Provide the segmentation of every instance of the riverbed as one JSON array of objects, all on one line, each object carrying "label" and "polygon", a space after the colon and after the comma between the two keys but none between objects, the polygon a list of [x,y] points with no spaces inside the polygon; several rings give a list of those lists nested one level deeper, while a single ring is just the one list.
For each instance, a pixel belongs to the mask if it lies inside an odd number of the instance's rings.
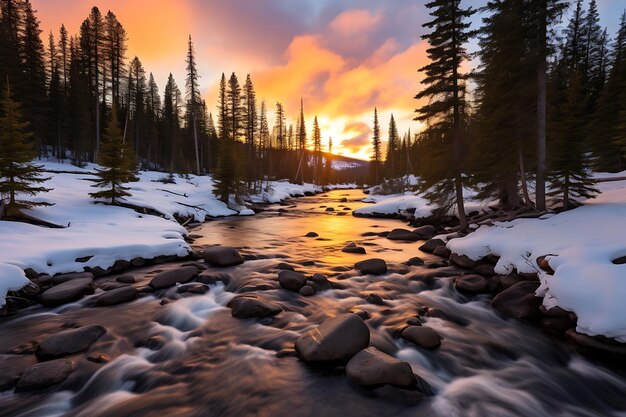
[{"label": "riverbed", "polygon": [[[205,294],[179,294],[175,288],[148,293],[135,301],[110,307],[95,307],[93,302],[102,292],[53,309],[37,306],[0,320],[0,352],[30,354],[35,342],[47,335],[78,326],[99,324],[108,330],[87,351],[69,356],[77,366],[67,379],[56,386],[34,393],[0,392],[0,416],[46,417],[153,416],[342,416],[434,416],[441,417],[526,416],[626,416],[626,374],[582,357],[561,341],[524,322],[506,318],[491,309],[488,295],[468,296],[455,291],[451,277],[463,273],[437,257],[419,251],[420,242],[402,243],[376,235],[403,225],[400,221],[352,217],[351,211],[364,205],[360,190],[336,190],[320,196],[307,197],[271,207],[254,217],[226,218],[209,222],[193,230],[195,248],[216,244],[236,247],[247,260],[239,267],[211,268],[207,271],[229,275],[229,281],[213,283]],[[403,390],[366,389],[349,382],[342,366],[323,367],[305,364],[291,353],[297,337],[325,320],[358,307],[377,345],[406,362],[431,387],[431,394],[418,399]],[[332,288],[308,297],[281,288],[277,281],[278,266],[282,262],[307,275],[322,273],[334,284]],[[237,293],[256,293],[285,310],[273,318],[235,319],[226,305]],[[435,350],[422,349],[399,337],[400,330],[414,317],[441,334],[441,346]],[[387,275],[363,276],[354,269],[355,262],[374,257],[384,259],[390,267]],[[181,266],[179,262],[129,270],[138,282],[131,284],[142,291],[156,273]],[[348,254],[340,250],[352,241],[365,248],[368,254]],[[113,285],[116,275],[98,279],[98,286]],[[382,306],[365,301],[371,293],[382,297]],[[421,266],[408,261],[417,255],[425,261]],[[305,237],[311,231],[319,236]]]}]

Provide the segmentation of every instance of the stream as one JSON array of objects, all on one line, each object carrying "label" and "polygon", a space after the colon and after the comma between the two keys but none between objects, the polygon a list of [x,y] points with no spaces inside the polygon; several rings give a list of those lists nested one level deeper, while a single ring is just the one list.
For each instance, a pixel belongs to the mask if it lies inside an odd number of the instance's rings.
[{"label": "stream", "polygon": [[[504,417],[626,416],[626,373],[585,359],[565,344],[530,324],[501,316],[491,308],[489,296],[466,296],[456,291],[450,278],[463,272],[418,249],[422,242],[400,243],[372,234],[406,226],[400,221],[352,217],[351,211],[364,205],[360,190],[336,190],[323,195],[292,200],[293,205],[274,205],[256,216],[226,218],[208,222],[190,232],[197,236],[193,247],[218,244],[236,247],[248,261],[238,267],[209,268],[209,272],[229,273],[230,282],[212,284],[206,294],[178,294],[175,288],[145,295],[133,302],[107,307],[94,307],[93,300],[102,290],[77,302],[54,308],[32,307],[0,320],[0,352],[9,352],[64,329],[93,324],[104,326],[108,331],[85,351],[68,357],[76,363],[76,370],[61,384],[35,393],[0,392],[0,417],[210,416],[255,417],[355,416]],[[349,382],[342,367],[309,366],[289,352],[299,335],[330,317],[349,312],[354,306],[367,313],[371,336],[398,358],[410,363],[412,370],[431,386],[434,394],[416,402],[398,392],[366,389]],[[283,262],[308,275],[321,272],[337,286],[309,297],[279,288],[276,265]],[[235,319],[226,305],[237,293],[256,292],[285,310],[273,318]],[[407,320],[428,309],[440,312],[420,318],[443,337],[440,349],[424,350],[396,336]],[[390,271],[382,276],[362,276],[352,268],[356,262],[373,257],[386,259]],[[133,285],[141,289],[160,271],[180,267],[181,262],[135,268],[126,272],[138,279]],[[366,255],[345,253],[340,250],[352,241],[368,250]],[[365,298],[372,293],[382,297],[384,305],[366,303]],[[405,263],[412,257],[421,256],[426,265],[410,266]],[[114,282],[116,275],[97,279],[98,285]],[[100,363],[86,358],[95,354],[108,358]],[[309,232],[316,232],[320,237],[304,237]]]}]

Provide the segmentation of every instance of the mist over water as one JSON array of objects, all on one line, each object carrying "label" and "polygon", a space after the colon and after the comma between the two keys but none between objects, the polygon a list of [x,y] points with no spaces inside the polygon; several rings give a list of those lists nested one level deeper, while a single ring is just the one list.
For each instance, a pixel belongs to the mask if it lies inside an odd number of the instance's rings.
[{"label": "mist over water", "polygon": [[[343,208],[357,209],[363,196],[359,191],[333,191],[324,196],[302,198],[280,215],[276,208],[251,218],[230,218],[209,222],[192,232],[201,235],[195,245],[221,244],[235,246],[250,259],[240,266],[218,270],[230,274],[230,283],[212,285],[205,295],[176,294],[176,288],[161,291],[128,304],[95,309],[90,302],[99,294],[53,310],[37,307],[0,321],[0,353],[73,325],[100,324],[108,330],[87,352],[106,354],[112,360],[104,365],[88,361],[85,353],[71,356],[78,368],[65,382],[42,394],[0,392],[0,416],[46,417],[163,416],[402,416],[481,417],[626,416],[626,375],[583,358],[562,343],[527,323],[501,317],[490,308],[488,296],[467,297],[455,291],[450,277],[456,272],[452,267],[433,268],[402,264],[412,257],[422,256],[428,265],[441,259],[418,251],[419,243],[398,243],[376,236],[362,237],[363,232],[384,232],[403,225],[399,221],[356,218]],[[293,356],[276,357],[276,352],[292,348],[297,336],[328,318],[357,307],[371,315],[367,322],[373,339],[377,339],[432,386],[434,395],[418,403],[398,395],[364,389],[349,383],[342,368],[308,366]],[[276,265],[284,261],[307,275],[325,273],[338,287],[307,297],[279,288]],[[421,317],[423,322],[443,336],[442,346],[435,351],[423,350],[398,337],[398,330],[424,307],[441,310],[439,317]],[[226,305],[237,293],[255,291],[285,310],[274,318],[241,320],[233,318]],[[356,261],[373,257],[385,258],[390,267],[388,275],[361,277],[352,267]],[[167,263],[130,271],[138,279],[137,288],[144,287],[157,272],[179,266]],[[368,255],[344,254],[340,249],[353,240],[366,248]],[[381,295],[386,305],[366,304],[368,294]],[[319,233],[319,239],[303,237],[310,230]],[[172,300],[161,306],[162,297]],[[333,213],[320,206],[334,207]]]}]

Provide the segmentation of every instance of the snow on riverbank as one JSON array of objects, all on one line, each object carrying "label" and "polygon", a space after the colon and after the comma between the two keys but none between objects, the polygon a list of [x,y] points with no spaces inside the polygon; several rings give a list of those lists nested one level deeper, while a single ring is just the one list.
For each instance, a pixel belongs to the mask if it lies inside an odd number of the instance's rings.
[{"label": "snow on riverbank", "polygon": [[[603,335],[626,343],[626,264],[616,265],[611,261],[626,255],[626,181],[599,183],[598,188],[603,192],[596,199],[585,201],[584,205],[573,210],[555,215],[547,215],[540,219],[518,219],[510,222],[498,223],[492,227],[484,226],[464,238],[450,240],[448,247],[454,252],[466,255],[475,260],[493,254],[501,257],[495,269],[499,273],[508,273],[514,268],[521,272],[535,272],[539,270],[536,261],[536,257],[552,254],[549,260],[550,265],[555,272],[552,276],[541,271],[540,276],[542,283],[537,295],[544,296],[544,305],[549,308],[557,305],[568,311],[573,311],[578,317],[578,331],[590,335]],[[597,174],[603,178],[624,176],[625,172],[617,175]]]},{"label": "snow on riverbank", "polygon": [[[164,217],[138,213],[132,209],[95,203],[88,194],[94,191],[90,180],[97,165],[90,164],[83,168],[55,162],[43,162],[51,179],[44,185],[54,190],[37,196],[36,200],[54,203],[51,207],[36,208],[28,212],[33,216],[65,227],[61,229],[46,228],[18,222],[0,221],[0,307],[4,302],[4,297],[7,291],[19,289],[28,282],[21,269],[31,268],[37,272],[51,274],[83,271],[85,267],[108,269],[118,260],[130,261],[135,258],[151,259],[160,256],[186,256],[191,249],[184,239],[187,231],[176,221],[175,217],[192,218],[196,221],[204,221],[206,217],[216,217],[236,215],[253,215],[253,211],[243,206],[240,211],[232,210],[212,194],[214,183],[210,177],[189,175],[184,177],[176,175],[168,178],[167,174],[156,172],[139,172],[139,182],[129,184],[132,195],[124,202],[159,212]],[[306,192],[319,192],[318,187],[308,184],[296,185],[285,182],[275,182],[262,197],[256,196],[252,199],[261,202],[279,202],[289,197],[302,195]],[[166,179],[175,183],[161,182]]]}]

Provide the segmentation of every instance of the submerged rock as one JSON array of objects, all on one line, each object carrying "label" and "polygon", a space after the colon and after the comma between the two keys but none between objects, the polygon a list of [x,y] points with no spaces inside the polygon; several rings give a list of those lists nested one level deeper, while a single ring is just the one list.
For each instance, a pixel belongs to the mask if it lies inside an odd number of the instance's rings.
[{"label": "submerged rock", "polygon": [[202,255],[204,259],[208,264],[219,267],[226,267],[239,265],[243,263],[244,259],[236,249],[228,246],[216,246],[203,249]]},{"label": "submerged rock", "polygon": [[421,239],[420,236],[410,231],[405,229],[398,228],[391,231],[386,237],[386,238],[390,240],[409,241],[416,241]]},{"label": "submerged rock", "polygon": [[446,246],[446,244],[443,240],[439,239],[431,239],[422,244],[419,248],[420,251],[428,253],[433,253],[436,248],[440,246]]},{"label": "submerged rock", "polygon": [[305,285],[299,290],[300,294],[301,294],[305,296],[311,296],[316,294],[316,292],[315,288],[311,285]]},{"label": "submerged rock", "polygon": [[94,293],[94,286],[92,278],[80,278],[68,281],[67,281],[53,287],[43,292],[40,297],[42,304],[49,306],[56,306],[79,300],[81,298],[85,295]]},{"label": "submerged rock", "polygon": [[441,344],[441,338],[437,332],[432,329],[428,327],[420,326],[410,326],[403,330],[401,334],[402,338],[411,342],[421,347],[428,349],[433,349],[438,348]]},{"label": "submerged rock", "polygon": [[39,345],[36,352],[37,357],[42,360],[46,360],[65,356],[85,350],[107,331],[104,327],[97,325],[91,325],[64,331],[52,335],[43,340]]},{"label": "submerged rock", "polygon": [[368,275],[381,275],[386,273],[388,271],[386,262],[383,259],[377,258],[370,259],[358,262],[355,264],[355,268],[363,274]]},{"label": "submerged rock", "polygon": [[234,297],[227,305],[227,307],[231,308],[231,313],[233,317],[245,319],[246,318],[252,318],[267,317],[276,315],[283,311],[281,307],[262,298],[256,295],[250,294]]},{"label": "submerged rock", "polygon": [[366,254],[366,252],[365,248],[357,246],[356,243],[352,242],[346,246],[342,249],[342,252],[346,253],[359,254]]},{"label": "submerged rock", "polygon": [[150,281],[149,286],[156,290],[165,289],[173,286],[177,283],[186,283],[190,281],[198,275],[198,269],[192,266],[187,266],[176,269],[165,271],[158,274]]},{"label": "submerged rock", "polygon": [[393,357],[380,351],[374,347],[369,347],[356,354],[348,363],[346,367],[346,373],[349,379],[363,386],[369,386],[387,384],[398,386],[410,386],[416,384],[416,379],[409,364]]},{"label": "submerged rock", "polygon": [[305,237],[314,238],[319,236],[318,233],[314,232],[308,232],[305,236]]},{"label": "submerged rock", "polygon": [[39,363],[24,370],[17,383],[15,391],[19,392],[35,390],[46,388],[59,383],[63,381],[75,370],[75,366],[73,362],[67,359],[59,359],[51,361]]},{"label": "submerged rock", "polygon": [[295,349],[300,359],[306,362],[340,361],[344,362],[352,358],[355,354],[364,349],[369,345],[370,337],[370,333],[368,328],[360,317],[354,314],[344,314],[326,320],[321,325],[314,329],[309,330],[298,338],[295,344]]},{"label": "submerged rock", "polygon": [[28,368],[34,365],[37,361],[36,357],[32,355],[0,355],[0,391],[8,390],[14,387],[21,374]]}]

